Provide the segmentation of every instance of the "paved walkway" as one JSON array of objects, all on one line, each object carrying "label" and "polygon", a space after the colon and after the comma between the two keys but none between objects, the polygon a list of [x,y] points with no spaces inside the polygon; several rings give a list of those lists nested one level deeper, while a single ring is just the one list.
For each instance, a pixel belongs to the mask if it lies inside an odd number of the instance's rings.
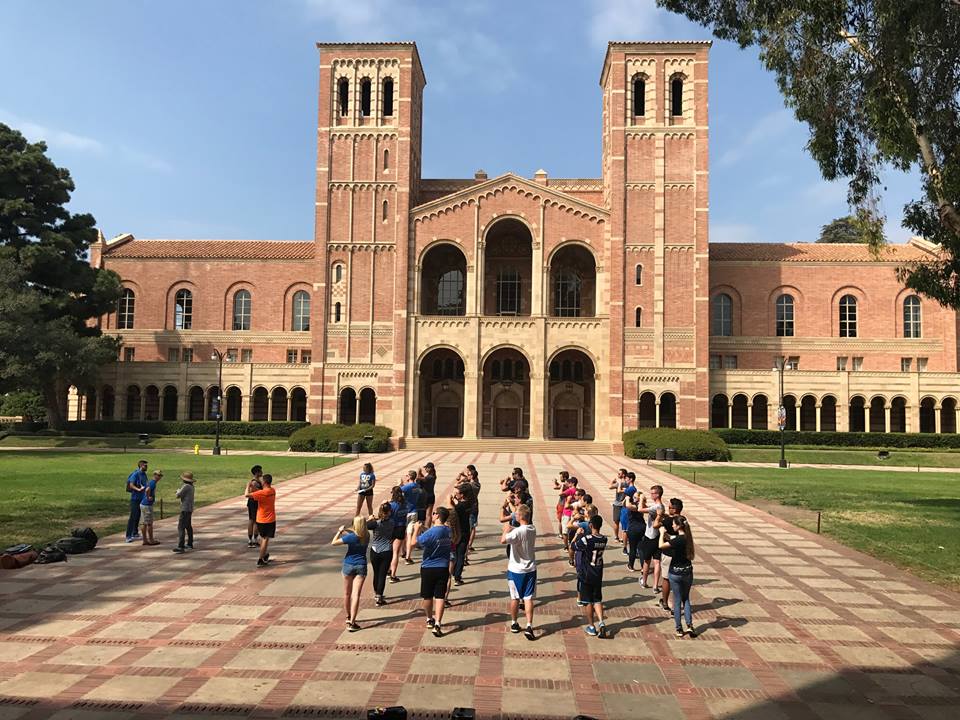
[{"label": "paved walkway", "polygon": [[[626,460],[617,457],[448,453],[432,457],[439,469],[438,496],[445,497],[453,474],[469,461],[478,465],[484,485],[479,548],[444,620],[449,634],[439,640],[426,632],[417,608],[416,568],[401,566],[402,583],[387,586],[389,605],[375,609],[368,579],[358,633],[345,632],[341,606],[340,549],[328,546],[332,532],[352,510],[356,462],[278,485],[279,534],[270,568],[255,569],[255,551],[246,549],[242,498],[197,511],[197,551],[182,557],[170,553],[174,522],[159,523],[160,547],[146,548],[106,537],[96,551],[58,566],[35,566],[0,576],[0,719],[16,718],[359,717],[362,707],[397,704],[407,705],[413,718],[446,718],[454,706],[474,707],[482,718],[570,718],[579,713],[608,720],[633,718],[954,719],[960,694],[960,597],[701,487],[688,484],[642,464],[635,466],[645,485],[661,481],[668,497],[683,497],[697,536],[695,619],[703,632],[697,639],[674,639],[672,621],[625,570],[616,544],[608,551],[605,595],[612,640],[585,637],[575,605],[573,575],[559,551],[553,523],[551,479],[561,467],[582,478],[597,499],[609,499],[606,482]],[[525,467],[533,482],[540,539],[537,641],[507,632],[505,562],[493,515],[502,497],[495,483],[515,464]],[[393,453],[374,461],[383,486],[428,457],[420,453]]]}]

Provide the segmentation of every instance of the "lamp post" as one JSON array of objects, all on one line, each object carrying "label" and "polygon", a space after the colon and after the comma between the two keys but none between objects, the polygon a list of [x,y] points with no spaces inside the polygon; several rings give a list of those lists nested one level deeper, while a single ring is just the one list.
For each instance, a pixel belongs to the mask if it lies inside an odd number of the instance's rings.
[{"label": "lamp post", "polygon": [[778,371],[779,375],[779,403],[777,416],[780,435],[780,451],[779,468],[786,468],[787,464],[785,456],[785,437],[784,433],[786,422],[786,410],[784,406],[784,370],[793,368],[791,364],[786,362],[784,356],[780,356],[776,360],[774,369]]},{"label": "lamp post", "polygon": [[212,451],[212,455],[221,455],[221,450],[220,443],[222,412],[222,371],[225,354],[214,348],[210,359],[218,361],[218,394],[216,400],[215,416],[216,422],[216,431],[215,444]]}]

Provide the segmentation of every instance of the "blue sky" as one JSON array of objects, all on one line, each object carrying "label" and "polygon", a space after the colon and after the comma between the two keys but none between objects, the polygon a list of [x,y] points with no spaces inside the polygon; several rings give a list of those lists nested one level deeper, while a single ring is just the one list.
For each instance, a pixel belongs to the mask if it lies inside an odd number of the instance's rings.
[{"label": "blue sky", "polygon": [[[481,167],[492,176],[509,170],[528,177],[541,166],[553,177],[598,177],[600,172],[600,71],[607,40],[708,39],[706,31],[655,7],[652,0],[406,2],[402,0],[163,0],[5,0],[0,28],[0,65],[7,70],[0,86],[0,121],[22,130],[31,140],[46,139],[55,162],[70,169],[77,186],[72,208],[93,213],[107,237],[128,231],[139,237],[301,239],[312,238],[318,58],[315,41],[416,40],[427,78],[424,102],[424,177],[468,177]],[[815,241],[821,225],[847,212],[845,185],[825,183],[804,149],[808,131],[785,108],[772,76],[761,67],[754,52],[716,41],[711,54],[711,241]],[[902,243],[909,235],[899,224],[903,204],[920,191],[916,176],[890,176],[881,209],[888,214],[888,238]]]}]

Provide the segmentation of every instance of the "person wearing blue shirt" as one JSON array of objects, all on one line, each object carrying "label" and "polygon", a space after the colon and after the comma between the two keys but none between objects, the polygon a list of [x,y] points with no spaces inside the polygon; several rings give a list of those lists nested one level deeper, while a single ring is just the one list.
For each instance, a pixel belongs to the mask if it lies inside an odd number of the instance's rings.
[{"label": "person wearing blue shirt", "polygon": [[156,499],[156,491],[157,485],[163,476],[161,471],[157,470],[153,472],[153,478],[145,483],[140,504],[140,511],[142,520],[143,536],[143,545],[156,545],[160,542],[155,540],[153,527],[154,521],[153,510]]},{"label": "person wearing blue shirt", "polygon": [[628,545],[627,529],[630,517],[628,505],[628,501],[638,491],[635,485],[636,475],[632,472],[627,472],[627,479],[628,483],[624,490],[624,503],[621,508],[620,523],[620,539],[623,544],[623,554],[629,556]]},{"label": "person wearing blue shirt", "polygon": [[412,553],[415,543],[415,530],[417,522],[421,522],[426,518],[419,516],[419,509],[425,499],[423,491],[416,471],[408,471],[408,482],[401,486],[401,491],[405,499],[407,508],[406,524],[407,544],[404,555],[406,565],[413,565]]},{"label": "person wearing blue shirt", "polygon": [[389,576],[389,582],[394,583],[399,582],[397,571],[401,555],[404,554],[408,508],[401,485],[392,487],[390,504],[394,526],[393,532],[392,553]]},{"label": "person wearing blue shirt", "polygon": [[361,516],[356,516],[350,529],[341,525],[331,542],[332,545],[343,544],[347,547],[342,566],[342,574],[344,578],[344,606],[347,629],[352,632],[361,629],[356,621],[359,608],[361,591],[367,575],[367,551],[370,537],[367,525],[367,519]]},{"label": "person wearing blue shirt", "polygon": [[135,470],[130,473],[126,481],[126,490],[130,496],[129,516],[126,531],[126,542],[130,543],[141,538],[139,527],[141,514],[140,507],[143,496],[144,489],[148,481],[146,473],[148,462],[140,459]]},{"label": "person wearing blue shirt", "polygon": [[439,507],[432,514],[433,524],[428,530],[424,530],[424,522],[417,521],[414,541],[423,551],[420,574],[421,578],[420,593],[424,611],[427,617],[427,626],[437,638],[443,634],[441,625],[450,572],[449,568],[452,543],[452,532],[450,527],[446,525],[451,511],[445,507]]}]

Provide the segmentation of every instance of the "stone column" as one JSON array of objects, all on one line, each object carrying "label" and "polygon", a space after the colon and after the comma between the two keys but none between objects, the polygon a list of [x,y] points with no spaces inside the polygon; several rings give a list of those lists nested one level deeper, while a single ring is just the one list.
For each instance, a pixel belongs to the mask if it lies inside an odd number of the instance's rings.
[{"label": "stone column", "polygon": [[139,420],[144,420],[145,418],[146,389],[144,387],[141,391],[140,397]]},{"label": "stone column", "polygon": [[268,395],[268,409],[266,421],[272,421],[273,411],[273,394],[271,391]]},{"label": "stone column", "polygon": [[747,407],[747,428],[752,431],[753,427],[752,410],[753,406],[752,402],[748,402]]},{"label": "stone column", "polygon": [[247,422],[251,420],[252,395],[241,395],[241,421]]},{"label": "stone column", "polygon": [[816,427],[815,425],[816,432],[821,432],[822,412],[822,405],[818,403],[815,405]]},{"label": "stone column", "polygon": [[359,418],[360,408],[360,396],[359,391],[356,396],[355,403],[355,411],[354,424],[359,424],[360,420]]},{"label": "stone column", "polygon": [[660,428],[660,402],[658,399],[655,403],[655,427]]},{"label": "stone column", "polygon": [[960,431],[960,405],[955,410],[955,432]]},{"label": "stone column", "polygon": [[795,430],[799,432],[801,425],[801,404],[798,402],[796,402],[795,407]]},{"label": "stone column", "polygon": [[544,376],[537,374],[531,373],[529,377],[530,383],[530,429],[529,438],[535,440],[541,440],[545,439],[544,430],[544,421],[545,391]]},{"label": "stone column", "polygon": [[888,403],[884,407],[884,432],[889,434],[891,426],[891,407]]},{"label": "stone column", "polygon": [[727,427],[732,429],[733,425],[732,422],[733,412],[732,414],[733,405],[732,401],[728,401],[727,416]]},{"label": "stone column", "polygon": [[942,408],[939,404],[934,406],[935,426],[935,433],[940,434],[941,432],[941,418]]}]

